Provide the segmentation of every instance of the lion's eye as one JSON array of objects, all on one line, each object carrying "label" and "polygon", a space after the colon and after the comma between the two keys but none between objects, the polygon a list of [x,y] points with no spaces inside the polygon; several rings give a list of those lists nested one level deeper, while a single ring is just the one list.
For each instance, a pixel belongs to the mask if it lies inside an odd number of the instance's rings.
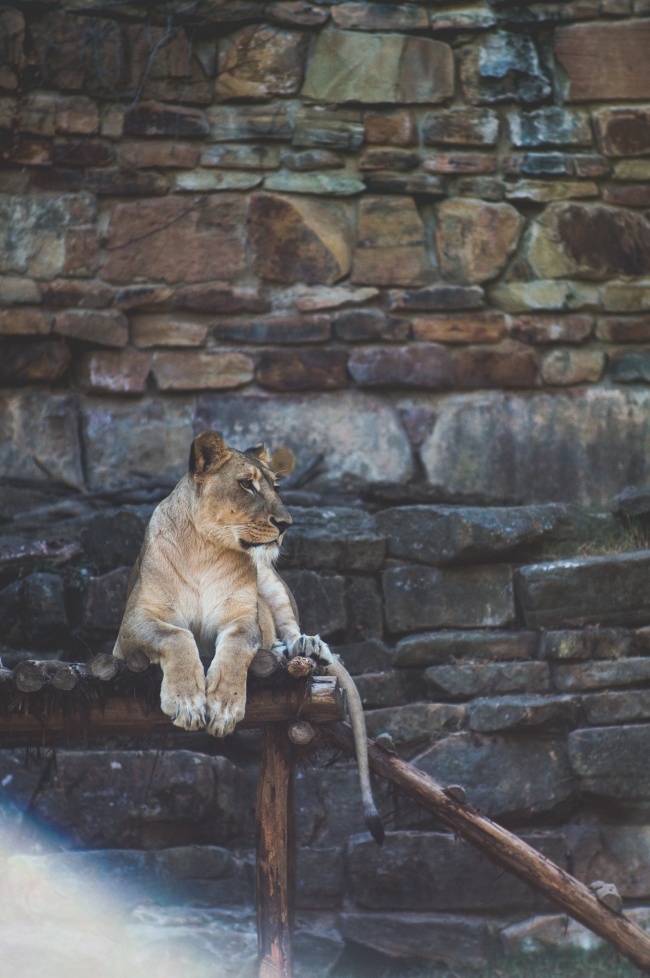
[{"label": "lion's eye", "polygon": [[239,484],[244,490],[251,491],[254,489],[254,482],[250,479],[243,479],[245,480],[240,480]]}]

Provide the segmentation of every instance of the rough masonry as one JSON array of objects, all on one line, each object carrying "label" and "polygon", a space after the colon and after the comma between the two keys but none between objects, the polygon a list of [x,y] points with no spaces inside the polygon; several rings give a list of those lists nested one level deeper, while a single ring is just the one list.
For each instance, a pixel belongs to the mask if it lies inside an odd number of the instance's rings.
[{"label": "rough masonry", "polygon": [[6,3],[0,11],[0,401],[2,469],[16,476],[104,487],[183,470],[186,436],[208,423],[243,441],[260,435],[327,453],[332,474],[401,481],[422,477],[454,494],[477,494],[504,503],[565,500],[604,505],[613,493],[647,478],[650,304],[648,3],[644,0],[587,0],[559,3],[407,3],[216,0],[113,3],[107,1]]}]

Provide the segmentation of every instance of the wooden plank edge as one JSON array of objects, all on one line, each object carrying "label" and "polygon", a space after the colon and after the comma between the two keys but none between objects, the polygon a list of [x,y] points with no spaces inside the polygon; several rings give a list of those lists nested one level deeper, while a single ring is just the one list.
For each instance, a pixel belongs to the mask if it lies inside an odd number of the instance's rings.
[{"label": "wooden plank edge", "polygon": [[[65,710],[54,709],[47,715],[19,712],[0,715],[0,745],[5,747],[26,745],[43,746],[80,735],[93,739],[109,736],[154,734],[181,730],[157,707],[151,707],[134,698],[115,697],[83,707],[70,703]],[[344,715],[344,694],[335,677],[324,676],[292,682],[290,686],[257,690],[249,694],[245,717],[236,729],[257,727],[267,723],[286,722],[302,719],[323,723],[342,719]]]}]

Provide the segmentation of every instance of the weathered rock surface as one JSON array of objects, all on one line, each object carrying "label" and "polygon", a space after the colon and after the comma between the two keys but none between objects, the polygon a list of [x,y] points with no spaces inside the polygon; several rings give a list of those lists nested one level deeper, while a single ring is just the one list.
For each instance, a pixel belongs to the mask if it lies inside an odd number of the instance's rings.
[{"label": "weathered rock surface", "polygon": [[383,510],[376,515],[377,528],[386,536],[388,556],[432,564],[463,563],[477,563],[498,559],[519,559],[524,555],[533,556],[543,545],[580,538],[588,534],[589,520],[577,507],[549,504],[544,506],[502,507],[412,506],[404,506]]},{"label": "weathered rock surface", "polygon": [[443,784],[460,784],[466,789],[468,802],[490,817],[502,817],[547,812],[571,798],[575,790],[575,781],[569,764],[564,741],[528,738],[518,740],[509,735],[493,736],[465,733],[458,733],[440,741],[414,759],[414,764]]},{"label": "weathered rock surface", "polygon": [[307,33],[294,33],[263,26],[246,26],[228,37],[220,46],[216,95],[222,99],[241,98],[270,98],[276,95],[295,95],[301,83],[308,38]]},{"label": "weathered rock surface", "polygon": [[[342,847],[350,835],[364,831],[359,786],[358,772],[355,762],[325,766],[319,764],[296,769],[295,792],[297,845],[317,848],[337,846]],[[375,801],[381,811],[391,809],[387,783],[378,781],[374,786]]]},{"label": "weathered rock surface", "polygon": [[350,268],[352,252],[352,228],[349,212],[342,204],[297,197],[286,197],[270,194],[259,194],[252,197],[250,214],[251,228],[251,240],[257,272],[264,278],[285,283],[304,281],[310,284],[331,284],[346,275]]},{"label": "weathered rock surface", "polygon": [[48,471],[55,478],[78,484],[83,482],[77,419],[77,409],[73,397],[68,394],[55,394],[33,390],[27,392],[7,393],[0,396],[0,428],[3,434],[0,443],[0,462],[4,475],[46,481]]},{"label": "weathered rock surface", "polygon": [[287,105],[281,102],[265,105],[239,105],[235,106],[213,105],[207,113],[211,138],[216,142],[244,141],[257,139],[272,140],[281,140],[292,139],[293,123],[289,116]]},{"label": "weathered rock surface", "polygon": [[[646,58],[647,46],[650,40],[650,19],[619,23],[579,24],[559,28],[556,35],[555,47],[556,53],[568,78],[568,101],[584,101],[613,99],[632,100],[645,98],[650,84],[650,67]],[[611,66],[607,72],[593,71],[594,61]]]},{"label": "weathered rock surface", "polygon": [[611,108],[602,110],[596,113],[594,117],[596,133],[602,152],[608,156],[621,157],[645,156],[650,150],[650,112],[646,109],[640,108]]},{"label": "weathered rock surface", "polygon": [[476,663],[466,663],[438,665],[427,668],[424,673],[426,687],[431,697],[443,696],[455,699],[466,699],[478,696],[488,696],[519,693],[547,693],[551,691],[551,678],[548,664],[539,662],[494,662]]},{"label": "weathered rock surface", "polygon": [[580,780],[581,789],[592,794],[613,798],[624,798],[632,800],[644,800],[650,798],[650,777],[645,766],[639,764],[639,758],[645,757],[650,740],[650,725],[645,724],[615,727],[599,727],[571,732],[569,737],[568,748],[571,767]]},{"label": "weathered rock surface", "polygon": [[348,385],[346,369],[347,363],[347,352],[342,350],[317,348],[297,351],[275,351],[263,352],[257,359],[255,378],[260,386],[274,391],[331,390],[343,388]]},{"label": "weathered rock surface", "polygon": [[432,276],[427,252],[425,229],[413,200],[384,197],[372,197],[361,199],[358,223],[358,237],[352,272],[352,281],[359,284],[412,286],[426,283]]},{"label": "weathered rock surface", "polygon": [[530,627],[568,627],[592,624],[613,625],[644,625],[650,623],[650,600],[646,595],[643,582],[646,578],[650,564],[650,554],[644,550],[637,553],[559,561],[522,568],[515,573],[516,595],[526,623]]},{"label": "weathered rock surface", "polygon": [[497,276],[503,269],[515,249],[524,220],[512,206],[507,204],[490,204],[469,200],[448,200],[439,206],[436,227],[436,240],[442,274],[446,280],[463,284],[481,283]]},{"label": "weathered rock surface", "polygon": [[[493,865],[471,846],[448,833],[405,831],[388,833],[382,849],[374,848],[372,841],[362,836],[351,837],[347,859],[351,896],[357,905],[365,910],[430,911],[476,911],[488,905],[495,911],[538,907],[542,898],[529,887]],[[540,833],[525,837],[525,841],[553,861],[561,865],[565,863],[566,842],[561,834]]]},{"label": "weathered rock surface", "polygon": [[344,912],[339,918],[339,928],[342,936],[357,944],[382,952],[390,957],[421,958],[452,963],[468,963],[483,964],[493,952],[496,945],[496,935],[490,924],[475,916],[464,916],[441,914],[399,913],[364,913]]},{"label": "weathered rock surface", "polygon": [[296,901],[298,909],[332,909],[340,906],[345,889],[345,877],[342,853],[340,847],[314,848],[307,846],[299,846],[296,851],[297,865],[297,882]]},{"label": "weathered rock surface", "polygon": [[151,357],[143,352],[126,349],[117,351],[112,350],[88,351],[82,354],[77,363],[76,375],[79,383],[83,390],[95,393],[124,394],[137,394],[144,393],[151,368]]},{"label": "weathered rock surface", "polygon": [[384,558],[385,542],[382,533],[377,531],[374,518],[369,514],[356,509],[333,506],[322,510],[291,507],[291,512],[294,522],[283,544],[283,566],[354,572],[362,571],[374,572],[380,569]]},{"label": "weathered rock surface", "polygon": [[646,825],[576,825],[568,826],[567,834],[574,865],[574,872],[578,879],[589,881],[600,879],[613,883],[625,899],[643,898],[650,892],[649,859],[650,831]]},{"label": "weathered rock surface", "polygon": [[453,361],[445,348],[439,344],[429,343],[412,343],[407,346],[377,347],[355,350],[349,358],[348,370],[359,387],[379,387],[383,386],[427,388],[436,390],[450,387],[453,383],[454,371]]},{"label": "weathered rock surface", "polygon": [[[265,440],[271,445],[285,444],[304,459],[322,452],[327,460],[327,476],[335,479],[347,471],[370,480],[388,478],[400,481],[408,477],[411,465],[408,439],[391,407],[368,395],[352,391],[326,395],[279,395],[272,399],[255,396],[224,395],[217,397],[204,395],[199,399],[196,421],[199,430],[214,428],[222,431],[226,440],[237,446],[245,447]],[[310,418],[309,429],[305,429],[305,416]],[[182,458],[185,465],[186,448]]]},{"label": "weathered rock surface", "polygon": [[407,109],[375,110],[365,111],[363,118],[365,138],[369,144],[404,146],[412,146],[418,144],[418,135],[415,117],[412,111]]},{"label": "weathered rock surface", "polygon": [[489,343],[496,342],[504,336],[506,329],[505,317],[497,313],[479,314],[481,313],[465,314],[460,313],[455,316],[421,316],[412,320],[413,335],[416,340],[422,340],[461,344],[468,343]]},{"label": "weathered rock surface", "polygon": [[650,720],[650,690],[644,689],[629,689],[624,691],[606,690],[601,693],[594,693],[582,697],[582,707],[589,723],[597,727],[612,723],[632,723],[638,720]]},{"label": "weathered rock surface", "polygon": [[551,84],[542,67],[533,39],[527,34],[501,33],[491,35],[482,43],[469,46],[462,51],[461,68],[461,79],[465,96],[468,101],[475,104],[491,104],[514,101],[525,104],[541,102],[551,94]]},{"label": "weathered rock surface", "polygon": [[[518,730],[542,726],[564,727],[577,725],[579,705],[577,698],[569,696],[549,696],[539,697],[527,695],[515,696],[506,695],[488,699],[481,699],[474,702],[471,707],[468,724],[471,730],[485,733],[517,729]],[[533,662],[528,665],[539,665]]]},{"label": "weathered rock surface", "polygon": [[529,244],[528,256],[535,275],[540,278],[555,278],[573,275],[589,279],[602,279],[618,275],[642,275],[650,273],[650,225],[643,215],[608,206],[571,203],[557,203],[549,206],[534,227]]},{"label": "weathered rock surface", "polygon": [[501,388],[531,388],[536,386],[539,366],[537,353],[525,345],[509,340],[505,340],[497,346],[482,347],[484,346],[467,347],[459,351],[455,361],[457,386],[462,389]]},{"label": "weathered rock surface", "polygon": [[484,297],[483,290],[477,286],[432,285],[426,288],[414,290],[394,290],[389,293],[389,307],[394,310],[429,311],[438,311],[442,312],[469,309],[480,309],[484,303]]},{"label": "weathered rock surface", "polygon": [[116,638],[123,617],[127,599],[127,589],[131,571],[130,567],[122,567],[98,576],[90,576],[86,582],[81,598],[81,622],[84,630],[95,638]]},{"label": "weathered rock surface", "polygon": [[64,581],[59,575],[47,572],[30,573],[22,582],[17,582],[2,592],[3,597],[0,602],[2,608],[3,630],[8,627],[9,633],[5,637],[13,644],[29,648],[50,648],[64,645],[69,638],[69,625],[66,607]]},{"label": "weathered rock surface", "polygon": [[109,280],[121,283],[131,282],[135,279],[172,282],[198,282],[214,279],[216,269],[220,278],[226,280],[244,270],[245,258],[243,231],[247,217],[245,200],[235,195],[224,194],[197,200],[176,197],[117,204],[109,224],[107,245],[108,259],[103,272]]},{"label": "weathered rock surface", "polygon": [[401,756],[410,757],[427,745],[461,729],[464,724],[466,710],[464,706],[455,704],[425,703],[412,703],[407,705],[367,711],[365,715],[367,729],[369,737],[376,737],[382,733],[388,733],[392,739]]},{"label": "weathered rock surface", "polygon": [[31,196],[4,194],[0,203],[0,272],[33,276],[37,278],[49,279],[71,272],[76,240],[75,236],[80,228],[88,229],[95,216],[94,199],[88,194],[37,195]]},{"label": "weathered rock surface", "polygon": [[633,633],[625,629],[603,628],[599,626],[593,628],[566,630],[545,630],[540,634],[539,657],[557,661],[595,659],[619,659],[634,654],[635,647]]},{"label": "weathered rock surface", "polygon": [[422,133],[424,145],[457,145],[481,147],[495,145],[498,134],[498,116],[493,110],[465,107],[456,109],[443,109],[427,114],[424,119]]},{"label": "weathered rock surface", "polygon": [[386,621],[389,630],[398,633],[416,629],[460,627],[498,627],[512,623],[514,615],[511,573],[509,566],[483,566],[460,569],[437,569],[413,566],[386,570],[382,574]]},{"label": "weathered rock surface", "polygon": [[347,618],[344,597],[344,578],[335,574],[319,574],[311,570],[288,570],[281,573],[294,597],[298,607],[301,627],[307,635],[319,634],[326,637],[345,628]]},{"label": "weathered rock surface", "polygon": [[509,117],[510,136],[514,146],[521,148],[548,146],[592,146],[592,135],[588,113],[576,110],[567,110],[555,106],[526,113],[518,111]]},{"label": "weathered rock surface", "polygon": [[391,668],[393,664],[393,652],[382,642],[375,638],[365,640],[335,647],[334,651],[340,655],[348,671],[354,676],[368,672],[374,672]]},{"label": "weathered rock surface", "polygon": [[[59,751],[57,769],[39,792],[34,814],[55,826],[61,826],[77,845],[95,848],[126,847],[150,849],[170,845],[195,844],[200,841],[220,844],[237,838],[249,844],[251,824],[247,812],[247,789],[241,774],[229,760],[178,750],[157,758],[154,752],[111,751]],[[28,780],[19,775],[22,767],[19,753],[3,750],[0,755],[3,777],[10,774],[8,794],[14,804],[27,802],[33,777],[38,780],[38,768]]]},{"label": "weathered rock surface", "polygon": [[107,402],[94,398],[86,400],[81,409],[83,437],[90,485],[103,488],[139,482],[147,478],[171,483],[186,472],[188,450],[194,434],[192,425],[194,401],[181,398],[168,401]]},{"label": "weathered rock surface", "polygon": [[514,954],[534,954],[541,953],[548,954],[558,950],[573,950],[581,953],[593,951],[604,946],[604,942],[589,930],[565,915],[548,915],[534,917],[519,923],[512,924],[502,930],[500,937],[506,952]]},{"label": "weathered rock surface", "polygon": [[450,47],[444,43],[424,38],[390,34],[360,34],[354,31],[331,30],[320,34],[308,65],[301,96],[315,101],[377,103],[431,103],[445,100],[453,96],[453,55]]},{"label": "weathered rock surface", "polygon": [[32,340],[28,345],[21,343],[5,345],[2,350],[2,359],[0,363],[0,383],[5,387],[46,382],[52,383],[61,380],[70,366],[71,360],[70,350],[66,344],[55,340],[46,339],[39,341]]},{"label": "weathered rock surface", "polygon": [[625,486],[649,481],[650,441],[646,422],[649,399],[643,389],[633,391],[591,389],[569,394],[523,396],[498,392],[448,398],[440,409],[436,425],[422,446],[421,454],[429,479],[452,492],[483,492],[508,501],[523,499],[530,501],[563,500],[603,506]]},{"label": "weathered rock surface", "polygon": [[646,658],[628,658],[624,660],[619,660],[583,663],[565,663],[556,665],[553,671],[553,679],[556,690],[569,692],[602,688],[609,689],[618,686],[625,686],[648,682],[650,678],[650,661]]},{"label": "weathered rock surface", "polygon": [[222,352],[174,352],[158,351],[152,357],[152,372],[159,389],[166,390],[227,389],[244,385],[253,379],[253,362],[251,358],[241,353]]},{"label": "weathered rock surface", "polygon": [[398,641],[395,654],[395,666],[400,667],[421,667],[441,664],[462,659],[490,661],[530,659],[535,657],[538,639],[536,632],[516,631],[479,631],[464,630],[460,631],[438,631],[418,634],[406,637]]}]

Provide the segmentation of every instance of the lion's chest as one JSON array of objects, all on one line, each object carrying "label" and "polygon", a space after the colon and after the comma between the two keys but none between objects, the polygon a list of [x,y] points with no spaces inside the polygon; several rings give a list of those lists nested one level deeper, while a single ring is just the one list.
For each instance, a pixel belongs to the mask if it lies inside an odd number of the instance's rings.
[{"label": "lion's chest", "polygon": [[189,628],[192,632],[202,655],[211,656],[214,652],[215,644],[220,634],[226,627],[242,617],[248,617],[255,608],[257,600],[255,582],[242,580],[239,574],[224,574],[222,568],[208,567],[188,581],[180,602],[185,627]]}]

